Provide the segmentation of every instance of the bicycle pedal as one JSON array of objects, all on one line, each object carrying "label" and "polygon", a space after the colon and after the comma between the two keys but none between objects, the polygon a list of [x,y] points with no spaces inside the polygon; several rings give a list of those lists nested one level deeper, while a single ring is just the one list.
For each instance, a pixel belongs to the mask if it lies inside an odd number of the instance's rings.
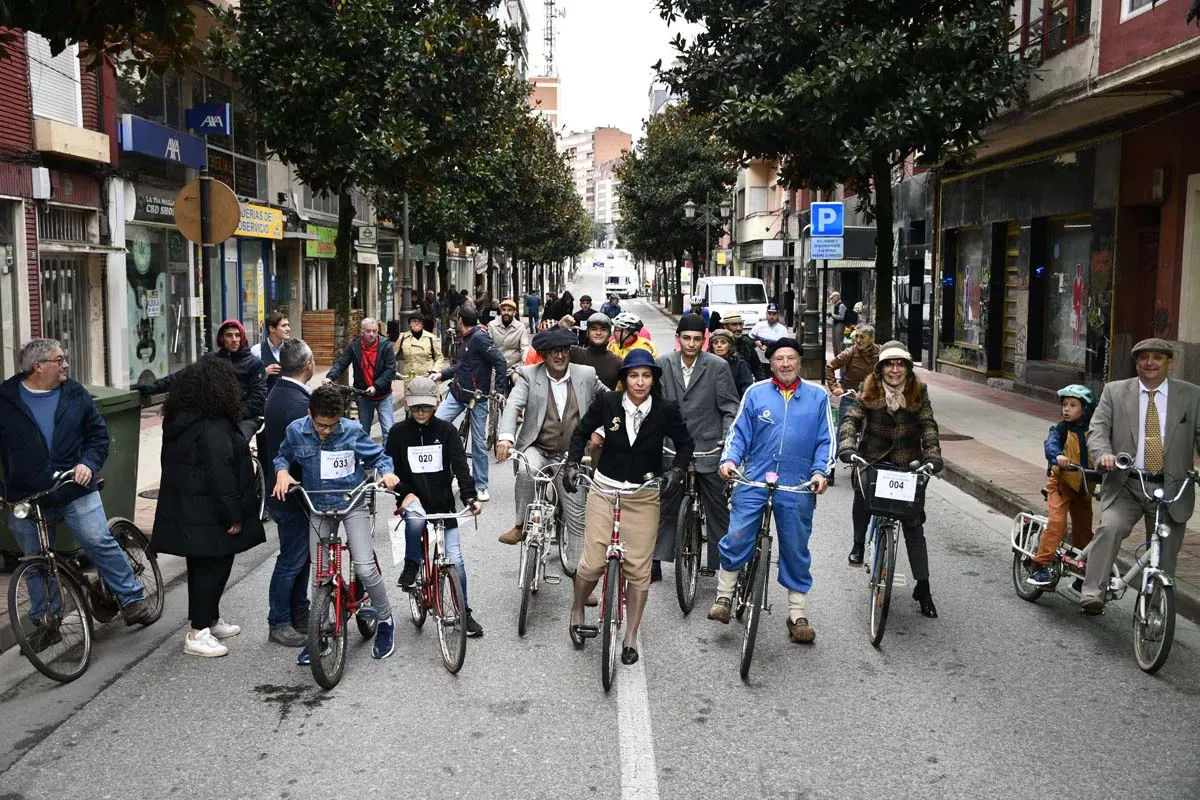
[{"label": "bicycle pedal", "polygon": [[543,575],[542,581],[550,585],[557,585],[561,583],[561,577],[556,575]]},{"label": "bicycle pedal", "polygon": [[592,625],[579,625],[575,627],[576,634],[581,638],[586,639],[596,638],[599,634],[598,626]]},{"label": "bicycle pedal", "polygon": [[706,577],[711,577],[716,575],[718,571],[711,569],[706,568],[702,568],[698,571],[700,575]]},{"label": "bicycle pedal", "polygon": [[894,573],[893,580],[893,587],[906,587],[909,583],[906,575],[899,573]]}]

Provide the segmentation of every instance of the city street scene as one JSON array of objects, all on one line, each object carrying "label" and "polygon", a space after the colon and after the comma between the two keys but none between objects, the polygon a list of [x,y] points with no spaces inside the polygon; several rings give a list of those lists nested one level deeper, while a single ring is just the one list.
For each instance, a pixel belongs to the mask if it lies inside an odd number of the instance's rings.
[{"label": "city street scene", "polygon": [[138,798],[874,798],[1200,797],[1200,155],[1200,3],[1127,0],[909,2],[674,0],[131,0],[121,3],[0,2],[0,799]]}]

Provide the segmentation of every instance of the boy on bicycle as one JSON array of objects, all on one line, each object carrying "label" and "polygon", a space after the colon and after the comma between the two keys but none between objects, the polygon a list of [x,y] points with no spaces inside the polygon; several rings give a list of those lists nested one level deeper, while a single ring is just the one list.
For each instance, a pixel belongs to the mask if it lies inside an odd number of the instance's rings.
[{"label": "boy on bicycle", "polygon": [[[355,490],[365,479],[365,466],[382,473],[381,482],[390,490],[398,484],[392,460],[358,423],[342,416],[344,406],[341,393],[335,385],[325,385],[314,390],[310,398],[308,415],[289,424],[275,460],[276,480],[273,495],[282,502],[292,485],[301,484],[306,491]],[[310,522],[310,556],[315,565],[318,536],[327,538],[339,523],[343,524],[355,573],[368,595],[379,622],[372,654],[377,659],[387,658],[394,651],[394,622],[385,584],[375,561],[373,546],[373,518],[364,503],[337,517],[322,517]],[[318,511],[337,510],[343,502],[341,494],[313,494],[309,500]],[[299,656],[298,663],[306,665],[309,654],[306,646]],[[289,471],[293,465],[299,468],[301,477],[298,481]]]},{"label": "boy on bicycle", "polygon": [[1065,469],[1072,463],[1088,467],[1087,431],[1094,405],[1092,392],[1084,385],[1072,384],[1058,391],[1063,421],[1052,426],[1044,443],[1044,451],[1048,463],[1046,493],[1048,504],[1048,522],[1040,538],[1038,551],[1033,560],[1034,570],[1027,579],[1027,583],[1042,587],[1051,586],[1053,581],[1049,568],[1066,533],[1068,515],[1071,521],[1072,545],[1082,549],[1092,538],[1092,515],[1091,498],[1084,488],[1083,476],[1078,471]]},{"label": "boy on bicycle", "polygon": [[[456,512],[452,481],[457,478],[461,501],[477,516],[482,510],[459,433],[451,423],[435,416],[439,401],[437,387],[432,379],[418,376],[409,381],[405,396],[408,418],[390,430],[386,443],[386,453],[397,466],[398,480],[396,491],[401,498],[397,512],[405,517],[405,562],[398,584],[407,591],[414,583],[422,561],[422,540],[426,525],[424,515]],[[447,556],[457,565],[462,583],[463,604],[466,609],[465,625],[468,637],[477,637],[483,634],[482,626],[475,620],[468,602],[466,569],[456,520],[449,519],[445,521],[444,537]]]}]

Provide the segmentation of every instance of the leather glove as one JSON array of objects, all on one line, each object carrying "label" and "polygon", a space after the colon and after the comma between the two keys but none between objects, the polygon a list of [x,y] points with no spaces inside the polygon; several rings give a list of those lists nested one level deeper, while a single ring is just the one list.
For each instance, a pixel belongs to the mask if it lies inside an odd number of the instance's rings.
[{"label": "leather glove", "polygon": [[664,472],[661,494],[670,495],[677,493],[682,486],[684,477],[684,473],[682,469],[678,467],[673,467]]},{"label": "leather glove", "polygon": [[932,474],[936,474],[943,470],[944,462],[940,459],[931,459],[933,458],[924,460],[923,465],[928,464],[932,466]]},{"label": "leather glove", "polygon": [[852,463],[854,456],[858,455],[856,451],[852,449],[845,449],[839,453],[839,459],[844,463],[848,464]]},{"label": "leather glove", "polygon": [[561,472],[563,487],[564,491],[573,494],[577,492],[578,488],[578,480],[581,470],[581,465],[573,462],[567,462],[563,467]]}]

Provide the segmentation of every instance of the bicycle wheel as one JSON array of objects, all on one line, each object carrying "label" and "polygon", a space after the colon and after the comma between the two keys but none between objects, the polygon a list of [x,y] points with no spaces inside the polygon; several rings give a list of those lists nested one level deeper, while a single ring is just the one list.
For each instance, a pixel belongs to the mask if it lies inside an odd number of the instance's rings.
[{"label": "bicycle wheel", "polygon": [[143,598],[153,614],[143,623],[143,627],[160,619],[164,606],[163,578],[149,539],[135,524],[127,519],[118,517],[109,520],[109,532],[122,548],[131,565],[134,577],[143,586],[144,592]]},{"label": "bicycle wheel", "polygon": [[748,595],[749,599],[746,605],[746,622],[743,639],[740,666],[740,674],[743,680],[748,679],[761,614],[766,605],[770,559],[770,538],[764,539],[761,549],[753,558],[751,570],[753,577],[749,585]]},{"label": "bicycle wheel", "polygon": [[754,583],[757,565],[757,559],[751,559],[739,572],[738,582],[735,587],[734,606],[735,619],[740,621],[743,617],[749,603],[750,591]]},{"label": "bicycle wheel", "polygon": [[558,550],[560,565],[564,574],[573,579],[575,575],[580,555],[575,537],[568,531],[562,515],[564,513],[560,505],[556,510],[553,520],[555,531],[555,538]]},{"label": "bicycle wheel", "polygon": [[610,556],[605,577],[603,608],[600,633],[602,638],[601,671],[602,684],[605,691],[610,690],[615,678],[615,669],[619,647],[618,638],[621,614],[619,607],[621,572],[619,559]]},{"label": "bicycle wheel", "polygon": [[452,564],[441,567],[438,573],[438,581],[435,600],[437,611],[434,618],[437,624],[439,643],[445,668],[452,673],[457,673],[464,663],[466,646],[465,605],[462,600],[462,586],[458,567]]},{"label": "bicycle wheel", "polygon": [[325,583],[315,589],[310,610],[308,638],[311,671],[317,683],[324,689],[333,689],[341,679],[345,666],[348,628],[338,611],[335,600],[337,589],[333,583]]},{"label": "bicycle wheel", "polygon": [[1175,588],[1164,581],[1162,576],[1156,574],[1149,579],[1149,588],[1147,592],[1140,593],[1136,601],[1133,628],[1134,653],[1139,667],[1148,674],[1156,673],[1167,661],[1173,642],[1176,608]]},{"label": "bicycle wheel", "polygon": [[518,635],[524,636],[527,628],[527,618],[534,582],[536,577],[540,554],[538,545],[533,542],[523,547],[521,574],[521,599],[517,627]]},{"label": "bicycle wheel", "polygon": [[8,592],[9,616],[13,632],[22,652],[39,672],[56,681],[64,683],[74,680],[85,672],[89,664],[92,644],[92,624],[84,599],[84,592],[71,574],[54,566],[46,558],[35,558],[21,563],[11,577]]},{"label": "bicycle wheel", "polygon": [[675,581],[678,603],[685,616],[691,611],[694,605],[698,583],[702,547],[700,525],[700,521],[694,511],[692,495],[684,495],[678,515],[675,544]]},{"label": "bicycle wheel", "polygon": [[422,627],[426,619],[428,610],[424,601],[424,579],[419,573],[416,581],[408,591],[409,605],[410,613],[413,624],[419,629]]},{"label": "bicycle wheel", "polygon": [[896,522],[890,520],[878,524],[875,531],[876,544],[869,586],[870,608],[869,624],[871,645],[878,647],[883,637],[886,625],[894,576],[894,568],[896,557]]},{"label": "bicycle wheel", "polygon": [[[1033,571],[1033,563],[1030,557],[1019,551],[1014,550],[1012,565],[1012,578],[1014,589],[1020,598],[1029,602],[1036,602],[1043,594],[1044,590],[1027,582]],[[1038,549],[1041,533],[1040,527],[1039,530],[1024,537],[1025,549],[1034,552]],[[1032,523],[1026,522],[1027,527]]]}]

